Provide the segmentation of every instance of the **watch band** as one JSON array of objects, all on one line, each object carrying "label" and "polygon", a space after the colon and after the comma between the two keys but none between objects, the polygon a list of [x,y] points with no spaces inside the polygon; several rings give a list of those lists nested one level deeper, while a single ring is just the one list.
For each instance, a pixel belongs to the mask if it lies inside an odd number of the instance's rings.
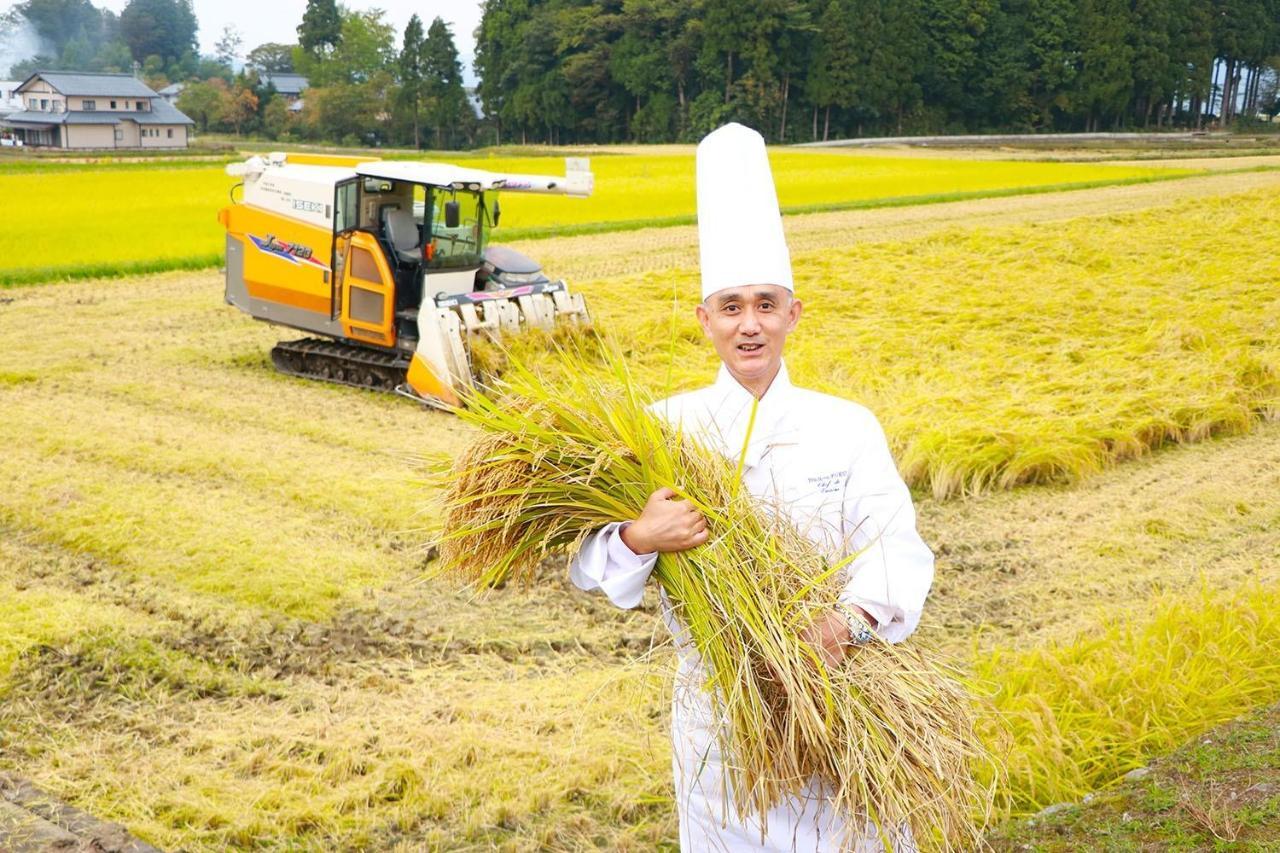
[{"label": "watch band", "polygon": [[845,619],[849,627],[850,643],[855,646],[863,646],[871,642],[876,636],[870,624],[858,611],[848,604],[838,601],[835,606],[837,610]]}]

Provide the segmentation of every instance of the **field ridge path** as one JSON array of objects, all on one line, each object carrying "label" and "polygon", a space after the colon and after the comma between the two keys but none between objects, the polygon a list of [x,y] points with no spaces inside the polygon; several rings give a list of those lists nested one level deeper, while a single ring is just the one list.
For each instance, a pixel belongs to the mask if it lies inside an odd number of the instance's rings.
[{"label": "field ridge path", "polygon": [[133,837],[121,825],[104,821],[51,796],[24,779],[0,772],[0,849],[12,853],[44,853],[48,851],[76,850],[97,853],[160,853],[159,849]]}]

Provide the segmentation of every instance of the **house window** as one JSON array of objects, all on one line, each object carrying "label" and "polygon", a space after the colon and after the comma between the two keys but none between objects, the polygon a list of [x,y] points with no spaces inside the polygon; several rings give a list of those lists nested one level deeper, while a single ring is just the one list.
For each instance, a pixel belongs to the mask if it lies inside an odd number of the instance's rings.
[{"label": "house window", "polygon": [[168,127],[167,132],[167,137],[169,138],[173,138],[173,129]]},{"label": "house window", "polygon": [[32,111],[37,109],[37,99],[33,97],[29,99],[29,107]]},{"label": "house window", "polygon": [[93,100],[83,100],[82,105],[82,109],[85,111],[96,111],[96,102]]},{"label": "house window", "polygon": [[48,99],[40,99],[40,106],[41,110],[48,111]]},{"label": "house window", "polygon": [[137,101],[136,104],[136,109],[140,111],[144,110],[144,102],[142,101]]},{"label": "house window", "polygon": [[118,127],[114,129],[114,139],[117,141],[122,141],[124,137],[122,128]]},{"label": "house window", "polygon": [[117,108],[117,102],[113,100],[111,101],[110,102],[110,109],[112,110],[116,110]]}]

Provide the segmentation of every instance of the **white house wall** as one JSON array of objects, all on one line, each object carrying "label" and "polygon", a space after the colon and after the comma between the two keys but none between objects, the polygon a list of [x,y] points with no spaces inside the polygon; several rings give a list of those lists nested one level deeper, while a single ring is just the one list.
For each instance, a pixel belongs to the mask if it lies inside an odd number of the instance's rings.
[{"label": "white house wall", "polygon": [[73,125],[69,124],[62,127],[63,140],[63,147],[70,148],[115,148],[114,129],[112,125]]}]

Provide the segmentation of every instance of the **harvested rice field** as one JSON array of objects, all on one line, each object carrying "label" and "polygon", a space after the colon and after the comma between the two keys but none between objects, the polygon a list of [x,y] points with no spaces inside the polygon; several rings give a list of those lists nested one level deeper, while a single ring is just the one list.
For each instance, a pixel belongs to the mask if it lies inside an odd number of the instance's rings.
[{"label": "harvested rice field", "polygon": [[[391,397],[285,377],[271,370],[268,349],[288,333],[252,321],[223,304],[221,276],[213,270],[42,284],[0,291],[0,559],[0,768],[163,849],[652,849],[675,844],[667,720],[672,656],[652,598],[631,613],[569,588],[562,560],[547,560],[532,590],[500,589],[478,601],[427,574],[437,506],[416,458],[455,454],[473,434],[455,418]],[[1096,791],[1210,728],[1280,699],[1280,301],[1280,176],[1261,172],[916,207],[804,214],[787,218],[805,314],[788,360],[796,381],[863,401],[878,413],[917,495],[922,534],[938,555],[937,580],[915,643],[958,662],[988,698],[986,732],[1007,756],[1000,813],[1019,816]],[[598,323],[620,341],[653,393],[706,381],[714,364],[688,318],[697,284],[691,228],[534,240],[520,245],[587,295]]]}]

